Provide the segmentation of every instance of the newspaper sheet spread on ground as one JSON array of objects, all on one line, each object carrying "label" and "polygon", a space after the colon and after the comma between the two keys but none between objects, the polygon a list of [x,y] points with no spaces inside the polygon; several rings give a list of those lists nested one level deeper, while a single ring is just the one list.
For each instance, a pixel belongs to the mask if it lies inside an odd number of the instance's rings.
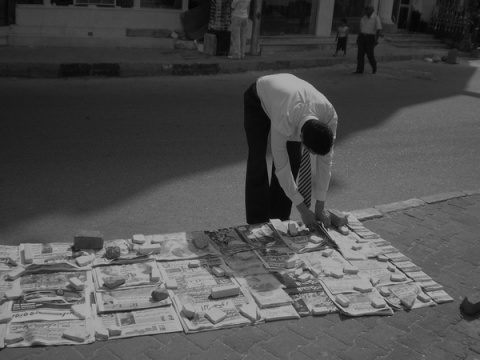
[{"label": "newspaper sheet spread on ground", "polygon": [[131,311],[127,311],[98,314],[95,323],[95,328],[109,329],[114,327],[120,330],[118,335],[110,335],[108,339],[124,338],[138,336],[177,332],[181,332],[183,329],[176,312],[172,306],[165,306],[156,308]]},{"label": "newspaper sheet spread on ground", "polygon": [[[232,227],[218,230],[151,235],[134,239],[105,241],[102,251],[75,251],[70,243],[24,244],[17,246],[0,245],[0,348],[41,345],[86,344],[93,342],[97,330],[99,340],[183,331],[189,333],[289,319],[340,312],[349,316],[374,315],[391,315],[394,310],[414,309],[454,301],[439,284],[390,243],[364,227],[362,223],[350,215],[348,226],[353,232],[345,236],[330,228],[323,236],[308,234],[300,222],[296,223],[297,234],[292,237],[288,222],[274,220],[270,223]],[[160,244],[160,254],[142,253],[143,240],[148,245]],[[115,245],[120,256],[112,260],[106,257],[106,250]],[[78,257],[87,255],[92,256],[93,263],[79,266]]]},{"label": "newspaper sheet spread on ground", "polygon": [[330,272],[334,270],[342,270],[349,262],[337,251],[333,249],[332,251],[320,252],[304,253],[298,255],[299,259],[304,263],[306,267],[312,270],[316,270],[320,275],[326,276]]},{"label": "newspaper sheet spread on ground", "polygon": [[152,279],[151,275],[152,273],[152,269],[158,269],[157,263],[153,260],[149,260],[147,261],[141,261],[133,263],[128,263],[119,265],[99,266],[93,268],[93,272],[95,285],[97,291],[110,291],[109,287],[105,285],[105,281],[114,278],[120,277],[124,279],[124,283],[116,287],[118,289],[122,289],[133,288],[143,286],[152,286],[158,283],[158,280]]},{"label": "newspaper sheet spread on ground", "polygon": [[223,256],[225,261],[234,272],[235,276],[242,276],[258,274],[269,274],[270,272],[265,267],[263,262],[258,258],[257,254],[253,251],[246,251],[227,256]]},{"label": "newspaper sheet spread on ground", "polygon": [[5,346],[5,338],[8,324],[6,323],[2,323],[4,324],[0,324],[0,349],[4,348]]},{"label": "newspaper sheet spread on ground", "polygon": [[[115,239],[113,240],[108,240],[104,241],[104,247],[100,250],[95,252],[95,258],[93,262],[93,266],[101,265],[116,264],[121,264],[145,260],[153,257],[147,255],[143,255],[138,252],[140,245],[133,243],[131,239]],[[119,249],[120,256],[114,259],[108,259],[106,256],[106,250],[109,248],[113,248],[115,247]]]},{"label": "newspaper sheet spread on ground", "polygon": [[280,307],[267,308],[259,310],[259,313],[264,317],[265,321],[274,321],[292,319],[299,319],[300,316],[294,306],[290,304],[291,305],[278,306]]},{"label": "newspaper sheet spread on ground", "polygon": [[210,239],[216,248],[220,251],[222,255],[227,256],[246,251],[252,250],[252,246],[245,241],[237,232],[234,227],[229,228],[224,228],[212,231],[205,231],[205,233]]},{"label": "newspaper sheet spread on ground", "polygon": [[386,295],[384,297],[387,303],[396,310],[408,309],[406,310],[414,309],[431,306],[435,306],[435,302],[423,292],[417,284],[413,282],[409,283],[393,285],[384,288],[383,291]]},{"label": "newspaper sheet spread on ground", "polygon": [[[59,272],[53,273],[31,274],[26,275],[18,279],[19,285],[22,292],[20,297],[11,301],[12,322],[45,321],[76,320],[80,317],[72,311],[73,305],[81,314],[88,315],[91,310],[91,294],[93,290],[93,285],[90,271],[77,271],[75,272]],[[84,289],[78,290],[73,288],[69,285],[71,278],[76,278],[84,285]]]},{"label": "newspaper sheet spread on ground", "polygon": [[[94,340],[94,323],[92,319],[86,319],[82,320],[47,321],[36,321],[19,323],[13,322],[9,323],[6,336],[16,338],[18,342],[7,345],[10,347],[22,347],[44,345],[75,345],[92,343]],[[69,331],[74,331],[82,336],[74,340],[63,335]]]},{"label": "newspaper sheet spread on ground", "polygon": [[327,290],[326,292],[337,306],[340,312],[350,316],[380,315],[393,315],[393,311],[387,304],[384,299],[375,288],[372,292],[364,293],[358,292],[350,293],[346,293],[339,295],[343,298],[334,295]]},{"label": "newspaper sheet spread on ground", "polygon": [[7,279],[8,275],[10,271],[0,271],[0,299],[2,299],[7,291],[17,288],[19,288],[19,281],[12,281]]},{"label": "newspaper sheet spread on ground", "polygon": [[345,259],[350,260],[363,260],[363,259],[375,257],[383,253],[381,249],[377,248],[375,244],[370,241],[360,238],[357,234],[353,233],[346,235],[341,234],[335,230],[332,229],[328,231],[330,236],[338,247],[339,250]]},{"label": "newspaper sheet spread on ground", "polygon": [[268,222],[264,224],[247,225],[235,227],[236,229],[246,242],[251,245],[253,249],[264,249],[283,248],[287,245],[282,238]]},{"label": "newspaper sheet spread on ground", "polygon": [[[323,225],[319,231],[312,232],[300,221],[282,221],[278,219],[272,219],[271,222],[272,227],[276,230],[290,249],[297,253],[301,253],[320,250],[330,247],[334,247],[335,245],[331,240],[328,233],[324,230]],[[294,226],[295,229],[293,235],[288,226]]]},{"label": "newspaper sheet spread on ground", "polygon": [[[82,267],[77,264],[76,258],[87,254],[93,254],[93,251],[88,252],[82,251],[73,251],[73,243],[22,243],[19,247],[22,263],[26,267],[28,272],[65,271],[84,270],[90,267]],[[25,255],[26,248],[29,256],[26,260]]]},{"label": "newspaper sheet spread on ground", "polygon": [[[173,301],[179,314],[184,330],[188,333],[250,324],[252,321],[240,314],[239,309],[243,304],[254,304],[254,301],[246,289],[240,286],[236,280],[227,276],[219,276],[213,275],[210,268],[204,265],[199,267],[193,268],[189,267],[189,261],[177,261],[171,262],[159,263],[165,277],[176,281],[178,288],[173,290]],[[212,288],[236,285],[240,288],[239,295],[224,297],[216,299],[212,298]],[[215,324],[206,317],[206,313],[213,308],[220,309],[225,315],[225,319]],[[182,310],[185,304],[191,305],[194,309],[194,316],[190,318],[186,316]]]},{"label": "newspaper sheet spread on ground", "polygon": [[292,300],[283,289],[284,286],[276,278],[273,274],[259,274],[257,275],[249,275],[242,277],[236,277],[238,281],[241,285],[246,287],[258,305],[261,309],[265,308],[276,307],[291,304]]},{"label": "newspaper sheet spread on ground", "polygon": [[9,270],[14,267],[21,263],[20,257],[19,248],[18,246],[4,245],[0,245],[0,271],[4,271]]},{"label": "newspaper sheet spread on ground", "polygon": [[102,292],[96,291],[95,295],[98,312],[100,313],[137,310],[140,309],[145,309],[171,305],[172,301],[168,298],[160,301],[155,301],[152,297],[152,292],[158,287],[154,286],[149,287],[138,287],[131,289],[106,291]]},{"label": "newspaper sheet spread on ground", "polygon": [[295,308],[300,316],[317,315],[323,315],[338,312],[338,308],[336,306],[331,300],[323,289],[320,291],[299,293],[290,295],[294,303],[292,304]]},{"label": "newspaper sheet spread on ground", "polygon": [[[157,261],[169,261],[178,260],[195,259],[212,256],[221,256],[220,251],[210,244],[210,238],[202,231],[198,231],[196,232],[184,232],[150,235],[146,236],[147,240],[152,244],[160,244],[161,248],[160,253],[155,255],[154,256]],[[205,238],[207,245],[205,248],[198,248],[193,241],[199,238]]]}]

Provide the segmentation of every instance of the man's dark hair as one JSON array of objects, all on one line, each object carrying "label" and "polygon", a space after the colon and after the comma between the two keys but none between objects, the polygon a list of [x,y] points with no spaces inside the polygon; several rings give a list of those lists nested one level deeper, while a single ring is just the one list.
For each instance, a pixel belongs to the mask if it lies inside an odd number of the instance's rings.
[{"label": "man's dark hair", "polygon": [[332,131],[328,125],[319,121],[319,120],[312,119],[306,121],[301,130],[303,137],[303,142],[307,148],[314,152],[315,154],[323,156],[328,154],[332,148],[334,140],[334,136]]}]

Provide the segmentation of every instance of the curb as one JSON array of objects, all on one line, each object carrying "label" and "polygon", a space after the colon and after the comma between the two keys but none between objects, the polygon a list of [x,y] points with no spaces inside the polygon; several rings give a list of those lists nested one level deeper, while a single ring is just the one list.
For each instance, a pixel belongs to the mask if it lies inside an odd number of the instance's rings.
[{"label": "curb", "polygon": [[[39,78],[99,77],[183,76],[210,75],[240,73],[251,71],[259,71],[324,67],[348,64],[356,64],[356,58],[315,58],[313,59],[260,60],[239,62],[234,61],[209,63],[195,62],[187,63],[113,63],[107,62],[85,63],[12,63],[0,62],[0,77]],[[429,53],[425,52],[424,54],[406,55],[381,55],[377,56],[378,61],[385,62],[419,60],[429,57]]]},{"label": "curb", "polygon": [[407,210],[413,208],[432,204],[458,198],[474,195],[480,195],[480,189],[478,190],[469,190],[446,193],[442,193],[434,195],[426,196],[419,198],[415,198],[404,201],[389,203],[391,204],[378,205],[374,207],[351,211],[344,213],[352,215],[360,221],[369,220],[377,218],[381,218],[390,213]]}]

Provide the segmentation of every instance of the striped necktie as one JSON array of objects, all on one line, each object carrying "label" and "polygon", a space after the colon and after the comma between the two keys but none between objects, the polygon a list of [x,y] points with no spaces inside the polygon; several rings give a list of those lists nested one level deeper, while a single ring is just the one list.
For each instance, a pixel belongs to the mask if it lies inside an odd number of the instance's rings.
[{"label": "striped necktie", "polygon": [[311,170],[310,155],[306,147],[303,147],[303,149],[298,178],[298,188],[301,195],[303,196],[305,205],[310,209],[311,199]]}]

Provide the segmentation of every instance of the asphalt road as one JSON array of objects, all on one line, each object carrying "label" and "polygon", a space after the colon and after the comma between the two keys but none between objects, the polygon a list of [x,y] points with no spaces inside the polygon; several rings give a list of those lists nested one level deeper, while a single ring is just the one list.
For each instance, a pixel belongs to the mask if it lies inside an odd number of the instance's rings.
[{"label": "asphalt road", "polygon": [[[244,175],[247,150],[243,129],[242,94],[261,72],[231,75],[188,77],[41,80],[3,79],[0,83],[2,122],[0,153],[0,241],[6,245],[24,242],[70,241],[78,229],[96,229],[102,231],[107,239],[128,237],[136,233],[148,234],[227,227],[244,223]],[[332,181],[326,206],[342,210],[352,210],[439,193],[480,188],[480,61],[453,65],[412,61],[380,64],[377,75],[353,76],[351,65],[296,71],[296,75],[309,81],[327,96],[337,109],[339,120]]]}]

